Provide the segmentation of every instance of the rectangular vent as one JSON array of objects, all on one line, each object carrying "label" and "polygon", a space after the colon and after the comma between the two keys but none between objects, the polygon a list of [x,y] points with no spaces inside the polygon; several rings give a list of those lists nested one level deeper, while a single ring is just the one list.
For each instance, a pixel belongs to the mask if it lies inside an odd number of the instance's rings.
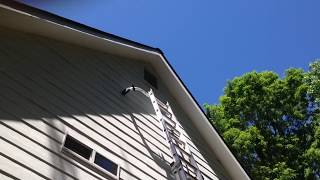
[{"label": "rectangular vent", "polygon": [[157,83],[157,79],[153,74],[148,71],[149,70],[144,69],[144,79],[150,84],[157,89],[158,87]]}]

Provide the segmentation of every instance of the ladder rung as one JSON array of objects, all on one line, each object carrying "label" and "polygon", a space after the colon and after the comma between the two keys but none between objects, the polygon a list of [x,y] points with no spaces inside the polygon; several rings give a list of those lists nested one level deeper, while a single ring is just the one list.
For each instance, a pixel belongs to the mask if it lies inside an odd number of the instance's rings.
[{"label": "ladder rung", "polygon": [[168,129],[169,134],[173,136],[176,136],[178,139],[180,136],[180,132],[175,129]]},{"label": "ladder rung", "polygon": [[164,122],[166,126],[167,126],[171,129],[175,129],[177,131],[174,126],[165,119],[164,118],[165,122]]},{"label": "ladder rung", "polygon": [[181,153],[182,154],[189,156],[187,157],[190,158],[190,156],[192,155],[187,152],[181,147],[175,144],[175,147],[177,147]]},{"label": "ladder rung", "polygon": [[165,125],[170,128],[166,130],[170,131],[168,132],[174,135],[176,135],[176,137],[180,137],[181,133],[177,130],[176,131],[175,127],[170,124],[171,123],[165,122]]},{"label": "ladder rung", "polygon": [[174,138],[173,139],[182,145],[185,146],[186,143],[182,141],[177,137],[175,136],[170,136]]},{"label": "ladder rung", "polygon": [[171,119],[170,119],[165,116],[163,116],[163,118],[165,121],[165,122],[170,124],[171,126],[175,128],[176,126],[176,122]]},{"label": "ladder rung", "polygon": [[187,160],[184,158],[180,156],[179,155],[180,159],[181,160],[185,163],[186,163],[189,168],[190,166],[193,170],[197,171],[198,170],[197,167],[196,167]]},{"label": "ladder rung", "polygon": [[168,106],[157,98],[156,99],[156,100],[159,106],[161,106],[166,109],[168,109]]},{"label": "ladder rung", "polygon": [[[177,137],[173,135],[169,136],[174,139],[174,140],[180,144],[185,147],[185,142],[182,141]],[[176,145],[178,145],[177,143]]]},{"label": "ladder rung", "polygon": [[192,177],[190,178],[196,179],[197,169],[192,166],[190,167],[193,169],[191,169],[187,166],[183,164],[182,163],[182,162],[173,162],[169,165],[174,169],[176,169],[177,174],[180,168],[178,167],[181,167],[186,174],[186,175]]},{"label": "ladder rung", "polygon": [[183,170],[186,172],[187,178],[189,180],[190,180],[191,177],[192,180],[196,180],[196,175],[197,177],[196,173],[197,175],[196,171],[192,170],[190,172],[190,169],[186,168],[188,167],[182,166],[188,170]]},{"label": "ladder rung", "polygon": [[[149,94],[151,100],[154,108],[156,112],[157,116],[161,121],[161,125],[162,123],[166,135],[170,145],[170,150],[173,157],[174,163],[170,164],[172,172],[180,179],[184,177],[189,180],[191,179],[196,180],[203,180],[202,175],[201,177],[201,172],[198,168],[198,166],[194,159],[192,153],[186,152],[185,148],[189,145],[185,142],[180,139],[182,133],[175,128],[183,128],[176,120],[175,122],[175,117],[168,103],[166,104],[164,103],[154,96],[154,95],[151,89],[148,94]],[[185,174],[183,175],[179,173]]]},{"label": "ladder rung", "polygon": [[166,109],[161,106],[160,107],[159,105],[160,111],[165,112],[163,114],[169,118],[172,118],[172,114]]}]

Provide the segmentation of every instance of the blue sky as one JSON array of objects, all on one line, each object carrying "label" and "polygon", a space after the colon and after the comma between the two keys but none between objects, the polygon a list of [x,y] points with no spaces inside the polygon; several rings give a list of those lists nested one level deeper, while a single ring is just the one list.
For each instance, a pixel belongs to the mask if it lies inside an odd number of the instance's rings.
[{"label": "blue sky", "polygon": [[181,1],[163,0],[159,1],[147,0],[67,0],[44,1],[40,0],[19,0],[22,2],[113,34],[148,45],[162,49],[170,62],[200,104],[209,103],[217,103],[227,81],[246,72],[254,70],[258,71],[271,70],[283,75],[285,69],[292,67],[298,67],[307,70],[309,62],[320,57],[320,15],[319,10],[320,0],[239,0],[235,1],[215,0],[185,0]]}]

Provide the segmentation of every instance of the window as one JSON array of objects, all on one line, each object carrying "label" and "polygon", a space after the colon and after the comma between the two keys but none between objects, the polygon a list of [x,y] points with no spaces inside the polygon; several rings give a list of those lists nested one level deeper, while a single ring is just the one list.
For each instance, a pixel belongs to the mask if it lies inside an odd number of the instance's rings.
[{"label": "window", "polygon": [[108,159],[98,153],[96,153],[94,163],[101,167],[102,168],[110,172],[115,175],[117,175],[118,165],[114,163]]},{"label": "window", "polygon": [[[99,153],[85,145],[79,141],[72,137],[68,135],[66,135],[65,141],[63,145],[62,152],[64,152],[71,156],[73,158],[75,158],[85,165],[90,165],[87,167],[97,169],[114,178],[114,179],[118,179],[118,172],[119,166]],[[74,155],[79,155],[77,156]]]},{"label": "window", "polygon": [[75,139],[68,135],[67,136],[64,145],[64,147],[70,150],[88,160],[89,160],[93,150],[86,146],[81,143]]},{"label": "window", "polygon": [[150,84],[157,89],[158,87],[157,83],[157,79],[153,74],[148,71],[149,70],[144,69],[144,79]]}]

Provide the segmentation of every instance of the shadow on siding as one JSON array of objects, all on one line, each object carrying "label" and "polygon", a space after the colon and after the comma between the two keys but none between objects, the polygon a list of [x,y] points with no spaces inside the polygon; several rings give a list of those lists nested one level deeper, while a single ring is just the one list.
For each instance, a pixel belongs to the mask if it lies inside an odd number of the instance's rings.
[{"label": "shadow on siding", "polygon": [[[144,137],[140,130],[140,129],[137,124],[134,116],[131,115],[131,119],[133,120],[133,123],[135,127],[138,131],[141,138],[145,146],[148,151],[149,154],[151,154],[152,158],[158,165],[160,167],[166,171],[166,175],[168,179],[170,179],[174,180],[174,179],[171,172],[171,167],[168,163],[164,158],[164,157],[158,154],[151,150],[147,142],[146,142]],[[170,161],[169,163],[171,163]]]},{"label": "shadow on siding", "polygon": [[[133,94],[126,97],[121,96],[119,91],[123,88],[129,86],[134,82],[139,86],[148,89],[141,81],[141,77],[137,76],[139,70],[143,71],[140,66],[128,62],[129,66],[125,67],[123,64],[119,63],[117,58],[104,54],[66,44],[0,28],[0,58],[1,62],[0,71],[0,120],[2,131],[3,144],[11,144],[15,152],[23,152],[39,163],[49,167],[53,170],[48,174],[41,168],[40,175],[50,179],[79,179],[82,171],[97,179],[102,179],[92,172],[62,155],[60,149],[66,129],[71,129],[125,162],[123,166],[128,174],[135,169],[142,172],[148,177],[153,178],[152,174],[128,159],[133,159],[146,167],[155,174],[164,179],[170,177],[170,166],[163,156],[172,156],[164,149],[168,146],[158,125],[158,120],[151,116],[155,114],[153,109],[148,99],[138,94]],[[159,167],[164,170],[165,174],[158,172],[157,168],[145,162],[145,158],[154,162]],[[107,142],[113,143],[116,149],[120,149],[120,153],[115,153],[113,148],[104,144]],[[30,166],[22,159],[16,159],[27,168],[31,169],[36,166]],[[104,141],[99,141],[94,137],[98,137]],[[0,147],[0,151],[5,148]]]}]

